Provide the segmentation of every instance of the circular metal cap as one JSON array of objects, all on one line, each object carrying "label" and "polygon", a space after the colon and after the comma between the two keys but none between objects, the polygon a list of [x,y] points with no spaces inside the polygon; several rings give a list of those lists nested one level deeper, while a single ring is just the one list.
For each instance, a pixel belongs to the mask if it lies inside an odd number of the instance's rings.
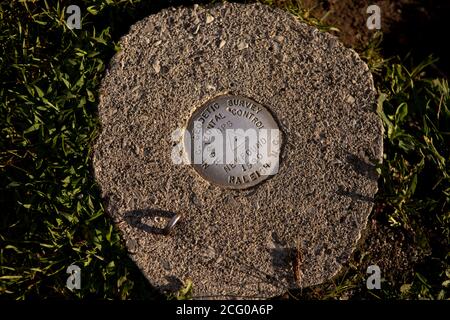
[{"label": "circular metal cap", "polygon": [[237,189],[242,189],[254,186],[278,172],[279,158],[279,153],[281,142],[281,134],[278,126],[270,112],[263,106],[246,97],[230,95],[225,95],[214,98],[195,111],[189,119],[184,138],[184,148],[189,162],[200,175],[208,181],[226,188]]}]

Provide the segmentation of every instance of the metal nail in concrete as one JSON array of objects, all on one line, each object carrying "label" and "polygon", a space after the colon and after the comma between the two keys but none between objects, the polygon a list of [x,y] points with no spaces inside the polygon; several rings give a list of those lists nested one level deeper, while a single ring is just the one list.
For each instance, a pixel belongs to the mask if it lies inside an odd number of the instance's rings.
[{"label": "metal nail in concrete", "polygon": [[[366,225],[377,189],[377,177],[373,165],[382,158],[382,127],[375,111],[376,94],[370,72],[355,52],[344,47],[335,37],[300,22],[286,12],[258,4],[221,4],[207,9],[199,6],[164,10],[136,23],[120,41],[122,50],[113,58],[102,84],[99,110],[101,133],[94,147],[93,167],[104,197],[107,211],[121,229],[125,243],[135,243],[130,255],[151,283],[165,292],[176,291],[187,278],[193,281],[194,297],[268,297],[284,293],[287,289],[315,285],[334,277],[350,256]],[[191,116],[208,101],[227,94],[247,98],[261,106],[269,112],[282,132],[280,163],[277,174],[245,189],[228,188],[205,179],[191,165],[175,165],[171,154],[178,144],[170,139],[175,129],[186,127]],[[177,219],[168,235],[166,227]]]}]

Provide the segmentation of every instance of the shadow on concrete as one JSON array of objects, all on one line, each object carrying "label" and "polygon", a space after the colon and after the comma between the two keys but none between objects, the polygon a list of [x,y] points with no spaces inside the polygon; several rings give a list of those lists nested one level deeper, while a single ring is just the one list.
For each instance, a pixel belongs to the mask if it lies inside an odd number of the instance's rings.
[{"label": "shadow on concrete", "polygon": [[353,171],[354,171],[360,175],[364,176],[368,178],[373,181],[378,181],[378,175],[376,171],[376,165],[373,164],[363,159],[356,155],[347,152],[346,161],[349,164]]},{"label": "shadow on concrete", "polygon": [[143,222],[143,219],[153,221],[157,218],[161,218],[166,221],[169,222],[170,219],[176,215],[174,212],[152,209],[144,209],[140,210],[135,210],[129,211],[124,214],[124,220],[131,226],[139,229],[148,233],[159,234],[163,235],[165,232],[164,227],[159,227]]},{"label": "shadow on concrete", "polygon": [[366,202],[373,203],[371,204],[375,203],[375,199],[376,198],[367,196],[354,192],[355,191],[350,191],[343,189],[340,185],[336,193],[341,196],[350,197],[352,200]]},{"label": "shadow on concrete", "polygon": [[270,249],[270,254],[272,258],[272,265],[277,274],[279,275],[278,279],[270,279],[273,277],[267,276],[266,277],[269,281],[273,283],[275,281],[279,282],[279,279],[287,279],[291,283],[295,283],[293,267],[294,259],[296,255],[296,248],[288,247],[283,247],[281,248],[276,248]]},{"label": "shadow on concrete", "polygon": [[176,277],[174,276],[167,276],[166,279],[168,282],[167,284],[160,287],[161,292],[176,292],[182,289],[184,285],[182,281]]}]

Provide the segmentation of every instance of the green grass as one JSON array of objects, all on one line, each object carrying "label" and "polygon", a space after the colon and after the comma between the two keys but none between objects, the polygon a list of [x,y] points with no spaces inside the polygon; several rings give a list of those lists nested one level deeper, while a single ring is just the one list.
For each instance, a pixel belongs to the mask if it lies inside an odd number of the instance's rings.
[{"label": "green grass", "polygon": [[[157,297],[127,255],[118,232],[105,214],[91,170],[91,146],[99,128],[96,113],[99,85],[108,62],[117,49],[117,41],[131,23],[163,7],[163,1],[150,4],[139,1],[103,0],[82,1],[82,29],[70,31],[65,24],[65,8],[76,1],[0,2],[0,147],[0,204],[1,208],[0,231],[0,297],[9,299],[48,298],[142,299]],[[433,59],[416,66],[408,66],[408,59],[384,59],[379,55],[377,41],[358,51],[375,73],[376,84],[380,93],[379,112],[385,125],[384,162],[380,167],[380,191],[377,197],[376,219],[392,228],[411,235],[411,245],[422,249],[425,257],[415,265],[415,272],[409,282],[397,281],[373,296],[364,289],[365,270],[360,268],[370,257],[362,254],[335,280],[296,296],[324,299],[338,299],[356,291],[355,298],[449,298],[450,269],[448,248],[450,232],[449,134],[450,116],[449,106],[450,94],[447,80],[433,77]],[[293,1],[277,1],[272,4],[282,6],[303,20],[325,31],[333,30]],[[73,262],[82,268],[82,289],[72,292],[65,287],[67,277],[66,268]],[[190,297],[187,288],[170,298]]]},{"label": "green grass", "polygon": [[406,230],[412,237],[412,245],[417,246],[426,256],[422,264],[417,266],[414,279],[411,284],[411,289],[404,293],[408,297],[450,299],[448,287],[450,276],[449,254],[450,234],[450,138],[450,98],[448,80],[427,78],[427,70],[434,60],[430,58],[417,66],[407,68],[398,58],[387,63],[378,82],[380,92],[378,111],[383,121],[385,129],[384,149],[385,147],[384,163],[380,168],[381,180],[378,198],[383,207],[383,212],[390,226]]}]

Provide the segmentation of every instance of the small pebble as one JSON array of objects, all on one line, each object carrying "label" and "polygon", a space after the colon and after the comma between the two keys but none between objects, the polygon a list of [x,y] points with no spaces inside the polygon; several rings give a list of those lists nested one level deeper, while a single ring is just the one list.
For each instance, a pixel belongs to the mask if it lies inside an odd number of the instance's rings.
[{"label": "small pebble", "polygon": [[214,17],[212,15],[208,14],[206,16],[206,24],[208,24],[214,21]]},{"label": "small pebble", "polygon": [[347,98],[347,102],[351,104],[353,104],[355,102],[355,98],[353,96],[349,95]]},{"label": "small pebble", "polygon": [[138,249],[138,245],[137,241],[133,239],[129,239],[126,244],[127,244],[128,251],[133,254],[134,253],[136,253]]},{"label": "small pebble", "polygon": [[155,60],[152,66],[155,72],[158,73],[159,73],[161,69],[159,60]]},{"label": "small pebble", "polygon": [[243,42],[242,42],[238,44],[237,48],[238,50],[242,50],[247,48],[249,47],[247,43]]}]

